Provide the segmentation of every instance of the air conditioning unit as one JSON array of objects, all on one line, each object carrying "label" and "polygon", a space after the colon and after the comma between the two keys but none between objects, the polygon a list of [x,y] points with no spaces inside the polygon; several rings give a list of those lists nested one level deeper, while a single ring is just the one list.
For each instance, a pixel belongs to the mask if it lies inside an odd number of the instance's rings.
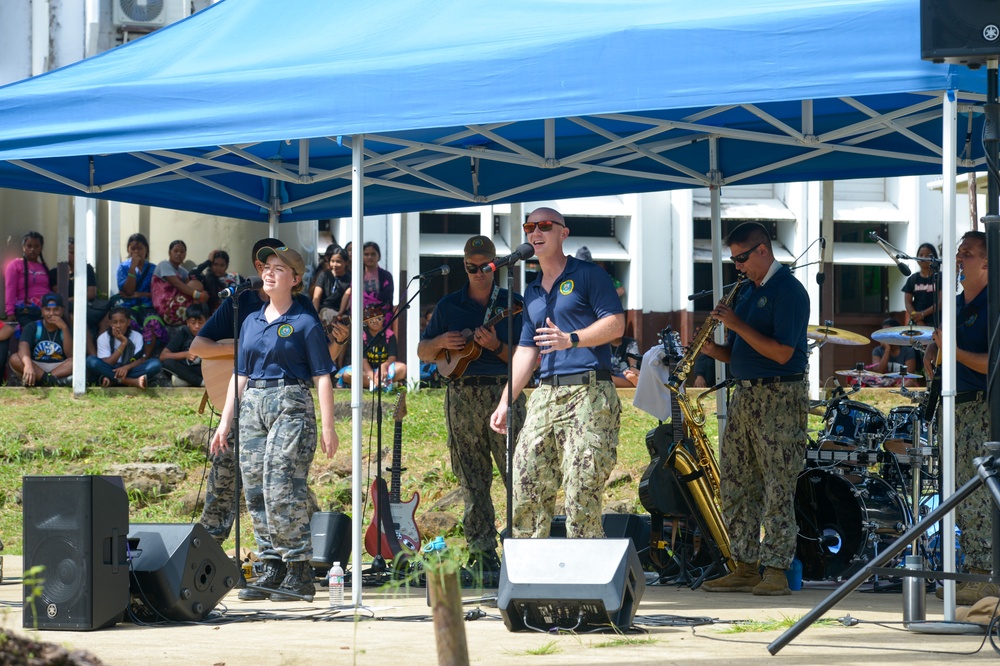
[{"label": "air conditioning unit", "polygon": [[113,0],[113,23],[117,29],[140,29],[153,30],[180,20],[188,16],[188,8],[190,0]]}]

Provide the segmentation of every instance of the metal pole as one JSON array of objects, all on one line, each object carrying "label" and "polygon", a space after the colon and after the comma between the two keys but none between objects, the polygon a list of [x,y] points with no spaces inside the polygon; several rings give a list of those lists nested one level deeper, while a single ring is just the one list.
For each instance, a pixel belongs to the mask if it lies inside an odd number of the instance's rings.
[{"label": "metal pole", "polygon": [[362,366],[363,280],[363,267],[361,247],[363,243],[364,209],[364,171],[363,167],[364,153],[364,135],[353,135],[352,141],[352,239],[356,253],[352,262],[352,280],[351,325],[352,331],[351,362],[355,380],[351,384],[352,448],[352,530],[353,534],[352,551],[353,561],[351,583],[352,605],[357,609],[362,603],[362,529],[363,516],[362,503],[362,407],[363,381],[358,380],[362,374],[358,372]]}]

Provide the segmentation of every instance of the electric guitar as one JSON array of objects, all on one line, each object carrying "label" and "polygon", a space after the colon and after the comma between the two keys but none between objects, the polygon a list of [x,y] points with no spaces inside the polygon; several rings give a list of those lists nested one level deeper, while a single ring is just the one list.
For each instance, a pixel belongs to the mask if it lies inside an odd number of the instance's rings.
[{"label": "electric guitar", "polygon": [[406,414],[405,397],[404,393],[400,392],[394,407],[394,435],[392,459],[390,471],[390,484],[387,489],[384,478],[378,477],[373,480],[370,492],[375,508],[375,516],[381,515],[381,530],[376,519],[369,525],[364,540],[366,551],[373,557],[380,555],[387,559],[393,559],[401,552],[415,552],[420,549],[421,539],[415,520],[415,513],[420,499],[418,493],[414,493],[408,501],[402,502],[400,496],[402,433],[402,421]]},{"label": "electric guitar", "polygon": [[[484,348],[473,340],[475,330],[463,329],[462,334],[466,342],[462,350],[444,350],[434,359],[440,376],[454,379],[462,376],[470,363],[480,358]],[[487,321],[483,326],[487,328],[492,328],[509,314],[511,310],[503,310]],[[520,313],[524,307],[520,304],[514,304],[513,309],[513,315]]]}]

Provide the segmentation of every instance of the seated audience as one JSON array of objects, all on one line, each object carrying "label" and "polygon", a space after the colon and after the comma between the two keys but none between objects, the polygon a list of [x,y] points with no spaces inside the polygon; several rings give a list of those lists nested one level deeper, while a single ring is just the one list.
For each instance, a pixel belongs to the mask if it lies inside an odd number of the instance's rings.
[{"label": "seated audience", "polygon": [[41,319],[41,298],[51,291],[48,275],[48,268],[42,255],[44,240],[40,232],[28,231],[22,238],[22,257],[10,261],[5,268],[5,308],[7,322],[16,322],[23,328],[32,323]]},{"label": "seated audience", "polygon": [[201,358],[190,352],[192,342],[206,322],[210,314],[207,306],[199,303],[193,303],[186,309],[186,325],[176,331],[159,357],[164,371],[170,375],[172,385],[176,387],[199,387],[203,385],[203,380],[201,366]]},{"label": "seated audience", "polygon": [[[916,374],[917,360],[915,350],[910,346],[892,345],[886,342],[881,342],[872,351],[872,363],[865,368],[884,375],[889,373],[902,374]],[[901,379],[886,377],[874,378],[872,385],[885,387],[896,386],[917,386],[918,379]],[[887,318],[882,322],[883,328],[901,326],[896,318]]]},{"label": "seated audience", "polygon": [[208,303],[209,293],[200,281],[193,278],[183,264],[186,258],[186,244],[180,240],[175,240],[169,244],[168,260],[159,263],[153,273],[152,288],[152,296],[154,308],[168,326],[181,326],[186,320],[186,308],[193,303]]},{"label": "seated audience", "polygon": [[635,339],[627,336],[623,336],[611,342],[612,379],[616,387],[633,388],[638,384],[639,375],[638,358],[640,358],[638,345]]},{"label": "seated audience", "polygon": [[56,293],[49,293],[42,297],[42,319],[22,329],[17,353],[10,358],[11,369],[21,376],[23,386],[70,386],[73,367],[72,356],[72,340],[70,327],[64,318],[65,309],[62,297]]},{"label": "seated audience", "polygon": [[[380,388],[389,391],[393,390],[395,382],[403,382],[406,377],[406,364],[396,361],[398,353],[396,338],[391,329],[386,329],[384,337],[364,354],[362,359],[364,386],[373,391]],[[365,345],[382,331],[385,318],[381,304],[373,304],[366,309],[365,316],[363,341]],[[339,385],[350,385],[352,381],[352,366],[346,366],[336,374]]]},{"label": "seated audience", "polygon": [[327,251],[326,262],[328,268],[320,272],[311,292],[313,304],[317,311],[327,308],[331,309],[335,312],[341,312],[342,308],[343,297],[350,286],[350,276],[347,271],[349,263],[346,250],[332,245]]},{"label": "seated audience", "polygon": [[111,300],[113,306],[120,306],[128,308],[132,311],[131,318],[137,322],[145,344],[155,350],[169,341],[169,334],[164,322],[154,308],[152,297],[152,287],[154,267],[148,260],[149,248],[148,241],[142,233],[135,233],[130,236],[126,245],[129,258],[121,262],[117,270],[117,283],[119,291]]},{"label": "seated audience", "polygon": [[146,343],[142,335],[133,329],[130,308],[115,306],[109,313],[110,325],[109,329],[97,337],[97,354],[88,356],[86,360],[88,375],[104,387],[125,385],[131,387],[146,388],[150,377],[154,376],[161,371],[161,361],[152,355],[155,344]]}]

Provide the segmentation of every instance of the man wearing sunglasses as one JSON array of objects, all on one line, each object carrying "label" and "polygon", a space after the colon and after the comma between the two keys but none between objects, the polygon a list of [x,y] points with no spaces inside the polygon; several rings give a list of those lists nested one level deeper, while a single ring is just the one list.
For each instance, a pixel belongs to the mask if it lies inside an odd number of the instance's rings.
[{"label": "man wearing sunglasses", "polygon": [[[790,567],[796,550],[797,528],[794,509],[794,491],[805,453],[808,397],[804,376],[807,358],[807,326],[811,304],[806,290],[787,268],[775,260],[769,232],[759,223],[744,223],[733,229],[726,241],[738,271],[744,273],[750,284],[743,289],[732,308],[719,302],[711,314],[725,326],[728,338],[725,344],[706,343],[703,350],[706,355],[729,364],[735,384],[720,460],[722,510],[730,534],[735,570],[722,578],[706,582],[701,586],[708,592],[751,592],[762,597],[791,594],[784,571]],[[758,573],[760,565],[764,567],[763,577]]]},{"label": "man wearing sunglasses", "polygon": [[[610,342],[624,334],[624,315],[621,302],[607,273],[598,266],[566,255],[562,247],[569,234],[564,217],[551,208],[539,208],[531,213],[523,227],[540,265],[540,274],[525,290],[525,318],[513,361],[512,393],[518,397],[530,379],[536,360],[541,353],[541,383],[528,400],[527,415],[519,436],[513,463],[513,537],[548,538],[558,490],[564,484],[567,537],[603,538],[602,501],[605,484],[615,465],[621,405],[612,380]],[[491,427],[502,434],[507,429],[507,393],[505,389],[491,418]]]},{"label": "man wearing sunglasses", "polygon": [[[417,348],[418,357],[425,362],[435,361],[444,352],[471,357],[479,352],[460,375],[446,379],[445,405],[449,448],[453,470],[459,479],[465,505],[464,529],[470,553],[469,569],[475,574],[481,574],[483,585],[496,585],[499,578],[500,560],[496,553],[497,537],[495,511],[491,497],[494,460],[506,485],[506,439],[489,429],[489,417],[500,396],[507,374],[507,362],[510,349],[507,333],[509,323],[503,318],[488,327],[491,320],[506,313],[507,291],[494,283],[494,274],[483,272],[482,268],[497,258],[494,243],[486,236],[476,235],[467,240],[464,250],[464,263],[469,283],[461,289],[445,296],[437,305]],[[524,423],[525,400],[522,395],[515,403],[515,423]],[[520,314],[515,314],[514,330],[519,333],[522,323]],[[514,294],[515,309],[522,304],[521,295]]]}]

